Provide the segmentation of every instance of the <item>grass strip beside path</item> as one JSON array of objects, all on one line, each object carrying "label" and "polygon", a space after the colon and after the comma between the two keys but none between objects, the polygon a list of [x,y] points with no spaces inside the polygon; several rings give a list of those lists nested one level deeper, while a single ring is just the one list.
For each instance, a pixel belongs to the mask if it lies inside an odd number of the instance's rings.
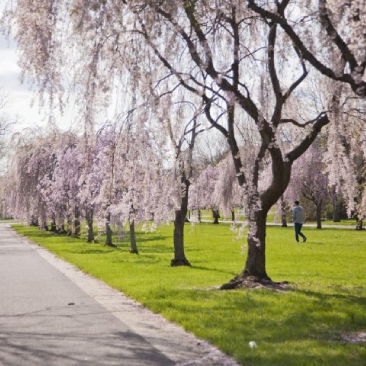
[{"label": "grass strip beside path", "polygon": [[[304,244],[295,242],[293,228],[267,227],[267,272],[274,281],[288,281],[293,284],[293,290],[282,292],[264,289],[246,289],[231,291],[218,291],[217,287],[231,279],[243,269],[246,251],[246,239],[240,238],[226,225],[200,224],[186,227],[185,238],[186,255],[193,267],[170,267],[169,262],[173,257],[172,226],[164,226],[151,233],[137,232],[139,255],[129,254],[128,234],[116,249],[99,244],[87,244],[85,240],[62,236],[21,225],[13,225],[17,231],[91,275],[104,281],[154,311],[179,324],[197,336],[205,339],[236,359],[243,365],[267,366],[284,365],[327,365],[331,366],[366,365],[366,343],[349,343],[345,337],[363,334],[366,330],[366,233],[348,229],[324,229],[304,228],[308,241]],[[249,348],[249,341],[255,341],[258,348]]]}]

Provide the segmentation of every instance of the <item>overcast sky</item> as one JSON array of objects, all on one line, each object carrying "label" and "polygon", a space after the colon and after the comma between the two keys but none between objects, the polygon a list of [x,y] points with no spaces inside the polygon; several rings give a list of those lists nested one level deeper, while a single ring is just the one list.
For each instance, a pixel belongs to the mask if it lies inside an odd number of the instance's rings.
[{"label": "overcast sky", "polygon": [[[46,126],[48,120],[46,110],[39,111],[39,108],[37,96],[30,90],[29,86],[20,82],[21,71],[18,65],[18,54],[15,42],[7,39],[0,31],[0,88],[7,96],[9,101],[4,110],[1,110],[0,113],[4,113],[10,117],[11,119],[18,118],[18,122],[14,129],[18,131],[24,128],[38,125],[39,126]],[[3,8],[7,0],[0,0],[0,16],[1,18]],[[66,122],[64,120],[59,122],[65,126]]]},{"label": "overcast sky", "polygon": [[[0,113],[5,113],[12,118],[18,117],[18,122],[13,131],[19,131],[25,128],[35,126],[40,126],[45,127],[48,122],[47,105],[40,112],[37,94],[30,90],[29,86],[20,82],[21,70],[18,64],[18,53],[15,41],[9,41],[0,31],[0,87],[4,93],[8,96],[9,102],[5,109],[0,111]],[[72,102],[73,98],[69,96],[69,103],[65,106],[64,116],[62,117],[56,112],[54,115],[57,124],[61,129],[66,130],[75,127],[75,118],[78,114],[76,105],[76,101]],[[1,5],[4,0],[0,0],[0,13],[1,11]]]},{"label": "overcast sky", "polygon": [[0,86],[4,93],[8,96],[9,102],[6,106],[3,112],[7,113],[11,118],[18,116],[19,120],[19,127],[16,129],[37,124],[42,125],[44,117],[38,113],[38,108],[37,103],[31,109],[32,93],[26,85],[21,85],[20,80],[21,71],[17,63],[18,58],[16,50],[16,45],[14,42],[10,42],[0,33]]}]

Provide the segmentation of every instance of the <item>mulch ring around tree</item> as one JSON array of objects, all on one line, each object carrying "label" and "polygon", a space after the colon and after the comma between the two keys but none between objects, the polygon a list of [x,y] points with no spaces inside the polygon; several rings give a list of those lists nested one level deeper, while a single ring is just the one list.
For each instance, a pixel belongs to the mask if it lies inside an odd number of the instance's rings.
[{"label": "mulch ring around tree", "polygon": [[239,275],[227,283],[222,285],[220,288],[222,290],[226,290],[244,288],[256,289],[263,288],[271,289],[281,291],[293,290],[295,287],[290,284],[290,283],[286,281],[280,282],[275,282],[271,280],[265,279],[259,279],[253,276]]}]

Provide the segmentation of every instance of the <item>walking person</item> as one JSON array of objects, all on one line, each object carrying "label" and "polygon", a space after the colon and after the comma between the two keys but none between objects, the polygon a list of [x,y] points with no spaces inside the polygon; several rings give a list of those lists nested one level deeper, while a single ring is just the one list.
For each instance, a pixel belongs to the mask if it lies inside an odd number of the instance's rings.
[{"label": "walking person", "polygon": [[299,236],[303,237],[303,242],[306,242],[307,239],[305,235],[301,232],[302,226],[304,222],[303,208],[304,207],[300,206],[299,201],[294,201],[294,206],[292,209],[292,216],[294,224],[295,232],[295,238],[298,243],[299,241]]}]

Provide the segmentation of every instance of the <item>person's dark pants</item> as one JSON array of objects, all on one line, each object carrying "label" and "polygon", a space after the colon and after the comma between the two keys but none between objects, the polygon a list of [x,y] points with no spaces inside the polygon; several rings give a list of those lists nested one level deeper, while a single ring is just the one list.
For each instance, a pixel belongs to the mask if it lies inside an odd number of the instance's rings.
[{"label": "person's dark pants", "polygon": [[299,240],[299,236],[301,236],[305,242],[306,238],[305,235],[301,232],[302,226],[304,224],[296,223],[294,224],[295,232],[295,236],[297,243]]}]

